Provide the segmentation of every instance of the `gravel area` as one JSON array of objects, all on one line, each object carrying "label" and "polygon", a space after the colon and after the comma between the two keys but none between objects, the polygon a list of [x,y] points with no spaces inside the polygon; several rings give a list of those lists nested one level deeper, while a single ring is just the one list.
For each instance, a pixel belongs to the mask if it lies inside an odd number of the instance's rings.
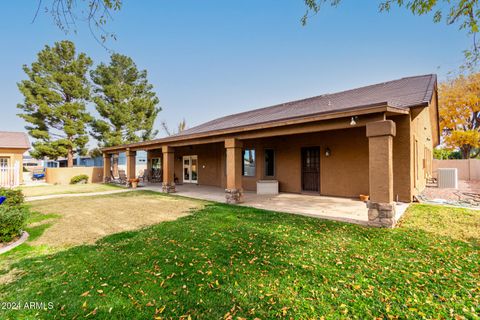
[{"label": "gravel area", "polygon": [[422,193],[419,197],[420,202],[445,204],[457,206],[476,208],[480,209],[480,181],[459,181],[459,189],[440,189],[436,187],[427,187]]}]

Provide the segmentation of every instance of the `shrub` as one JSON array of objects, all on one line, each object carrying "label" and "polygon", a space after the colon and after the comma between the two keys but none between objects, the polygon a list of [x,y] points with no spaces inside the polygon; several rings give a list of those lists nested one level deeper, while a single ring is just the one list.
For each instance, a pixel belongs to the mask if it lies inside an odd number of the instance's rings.
[{"label": "shrub", "polygon": [[5,202],[1,205],[4,206],[8,206],[21,205],[24,201],[24,196],[21,190],[20,189],[16,189],[0,188],[0,196],[5,196],[6,198]]},{"label": "shrub", "polygon": [[24,206],[12,206],[0,205],[0,242],[9,242],[14,238],[19,235],[25,225],[29,212],[28,208]]},{"label": "shrub", "polygon": [[89,178],[89,176],[84,174],[80,175],[78,175],[71,178],[70,183],[70,184],[74,184],[87,183]]}]

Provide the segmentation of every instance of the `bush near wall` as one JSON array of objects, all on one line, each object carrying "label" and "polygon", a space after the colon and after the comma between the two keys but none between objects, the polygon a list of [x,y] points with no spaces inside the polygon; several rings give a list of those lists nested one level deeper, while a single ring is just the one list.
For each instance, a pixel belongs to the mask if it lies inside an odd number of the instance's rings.
[{"label": "bush near wall", "polygon": [[0,242],[8,242],[20,235],[24,227],[29,214],[28,208],[23,206],[14,206],[0,205]]},{"label": "bush near wall", "polygon": [[5,196],[6,200],[0,206],[0,242],[8,242],[20,235],[26,223],[29,213],[28,207],[22,205],[24,201],[24,196],[21,190],[0,188],[0,196]]},{"label": "bush near wall", "polygon": [[89,176],[85,174],[80,174],[82,175],[78,175],[71,178],[70,183],[71,184],[75,184],[88,183],[89,179]]},{"label": "bush near wall", "polygon": [[5,206],[21,205],[24,201],[24,196],[21,190],[17,189],[0,188],[0,196],[5,196],[6,198],[5,202],[2,204]]}]

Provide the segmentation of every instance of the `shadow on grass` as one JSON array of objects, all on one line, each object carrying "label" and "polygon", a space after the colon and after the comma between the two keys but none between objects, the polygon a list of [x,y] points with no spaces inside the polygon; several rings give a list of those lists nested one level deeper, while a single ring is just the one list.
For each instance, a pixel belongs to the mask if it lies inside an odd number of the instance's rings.
[{"label": "shadow on grass", "polygon": [[[206,319],[227,317],[266,318],[291,317],[297,318],[340,317],[355,317],[365,318],[395,316],[416,318],[424,316],[433,318],[457,315],[471,316],[475,307],[473,291],[476,286],[475,273],[478,267],[477,252],[470,244],[445,237],[433,237],[424,231],[399,229],[376,229],[257,209],[219,204],[210,204],[193,215],[139,230],[120,233],[105,237],[94,245],[77,247],[39,258],[24,259],[13,266],[29,272],[13,283],[0,287],[3,301],[30,301],[34,296],[36,300],[55,302],[55,309],[41,311],[21,310],[21,315],[26,317],[38,314],[41,318],[94,316],[101,319],[119,318],[140,319],[158,317],[179,317],[183,315]],[[18,317],[20,311],[4,313],[6,317]]]}]

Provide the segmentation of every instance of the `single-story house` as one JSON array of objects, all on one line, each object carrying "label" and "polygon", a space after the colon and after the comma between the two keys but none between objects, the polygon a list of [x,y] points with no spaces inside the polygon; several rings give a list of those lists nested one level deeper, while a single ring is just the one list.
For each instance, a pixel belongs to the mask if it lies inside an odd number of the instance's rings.
[{"label": "single-story house", "polygon": [[432,149],[439,144],[439,131],[437,85],[437,76],[432,74],[404,78],[331,94],[327,94],[226,116],[186,130],[176,135],[154,140],[101,149],[104,155],[104,177],[109,178],[113,169],[111,160],[121,152],[126,152],[127,162],[127,176],[132,179],[135,175],[135,153],[140,150],[148,151],[148,170],[162,171],[163,191],[174,192],[176,183],[191,183],[225,188],[227,203],[241,202],[244,190],[256,191],[258,181],[269,180],[278,181],[280,192],[313,194],[344,197],[356,197],[369,194],[369,219],[388,225],[395,212],[395,201],[411,202],[415,196],[424,189],[432,170]]},{"label": "single-story house", "polygon": [[30,149],[30,143],[27,134],[22,132],[16,132],[0,131],[0,186],[9,187],[17,186],[23,182],[23,154]]}]

